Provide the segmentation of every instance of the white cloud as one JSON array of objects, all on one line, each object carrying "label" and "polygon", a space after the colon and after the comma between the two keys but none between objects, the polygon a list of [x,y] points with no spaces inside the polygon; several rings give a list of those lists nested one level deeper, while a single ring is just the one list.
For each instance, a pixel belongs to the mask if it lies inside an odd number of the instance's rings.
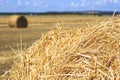
[{"label": "white cloud", "polygon": [[32,5],[37,7],[38,6],[46,6],[47,2],[39,0],[34,0],[32,4]]},{"label": "white cloud", "polygon": [[7,0],[0,0],[0,5],[3,5],[7,3]]},{"label": "white cloud", "polygon": [[98,6],[102,6],[106,4],[108,0],[98,0],[100,1],[96,1],[95,3],[92,3],[93,5]]},{"label": "white cloud", "polygon": [[94,2],[90,2],[89,6],[94,7],[92,8],[98,7],[102,7],[108,4],[109,3],[113,5],[118,4],[120,2],[117,0],[97,0]]},{"label": "white cloud", "polygon": [[27,1],[26,0],[25,5],[29,6],[31,4],[29,3],[31,2]]},{"label": "white cloud", "polygon": [[110,0],[110,2],[114,3],[118,3],[120,1],[116,0]]},{"label": "white cloud", "polygon": [[20,7],[22,4],[21,0],[18,0],[18,3],[17,3]]},{"label": "white cloud", "polygon": [[80,4],[81,2],[81,7],[85,7],[86,3],[87,4],[86,0],[81,0]]},{"label": "white cloud", "polygon": [[48,6],[47,2],[42,0],[31,0],[33,1],[26,0],[24,3],[24,5],[29,6],[33,8],[35,7],[35,9],[39,8],[37,9],[41,8],[44,8]]},{"label": "white cloud", "polygon": [[8,2],[10,1],[6,0],[6,4],[10,3]]},{"label": "white cloud", "polygon": [[78,8],[79,6],[79,4],[73,2],[69,5],[73,8]]}]

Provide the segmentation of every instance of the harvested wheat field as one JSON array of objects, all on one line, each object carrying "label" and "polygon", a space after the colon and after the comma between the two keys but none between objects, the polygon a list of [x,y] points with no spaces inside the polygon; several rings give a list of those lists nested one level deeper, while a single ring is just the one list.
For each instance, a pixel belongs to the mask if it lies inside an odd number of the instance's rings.
[{"label": "harvested wheat field", "polygon": [[120,29],[120,20],[108,20],[110,21],[102,22],[100,23],[91,27],[85,27],[70,29],[72,28],[63,28],[59,26],[58,27],[57,29],[54,29],[50,31],[45,34],[38,40],[26,51],[21,53],[17,55],[20,60],[20,62],[13,65],[13,67],[3,75],[2,76],[3,79],[12,80],[120,80]]}]

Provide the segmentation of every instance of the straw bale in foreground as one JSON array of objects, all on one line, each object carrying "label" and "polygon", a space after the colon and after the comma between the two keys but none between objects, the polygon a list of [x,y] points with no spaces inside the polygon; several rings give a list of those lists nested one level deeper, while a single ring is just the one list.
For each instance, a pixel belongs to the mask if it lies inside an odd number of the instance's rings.
[{"label": "straw bale in foreground", "polygon": [[55,30],[53,30],[42,36],[40,40],[36,41],[26,52],[22,53],[21,54],[21,62],[17,64],[9,71],[4,74],[4,79],[17,80],[76,80],[74,79],[83,80],[120,80],[120,24],[116,21],[107,21],[109,22],[104,22],[99,25],[94,26],[90,28],[90,27],[81,28],[75,29],[69,29],[59,28]]}]

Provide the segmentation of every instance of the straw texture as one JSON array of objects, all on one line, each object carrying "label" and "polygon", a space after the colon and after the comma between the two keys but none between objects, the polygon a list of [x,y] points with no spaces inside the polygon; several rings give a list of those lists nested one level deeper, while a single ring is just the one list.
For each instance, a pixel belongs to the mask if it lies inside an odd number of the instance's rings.
[{"label": "straw texture", "polygon": [[92,27],[83,27],[75,29],[67,29],[61,28],[61,27],[51,31],[44,35],[38,40],[25,52],[21,53],[19,57],[20,57],[21,60],[19,64],[14,65],[12,69],[4,74],[3,77],[4,79],[15,80],[120,80],[120,25],[119,20],[115,20],[117,21],[111,21],[103,22],[99,24]]}]

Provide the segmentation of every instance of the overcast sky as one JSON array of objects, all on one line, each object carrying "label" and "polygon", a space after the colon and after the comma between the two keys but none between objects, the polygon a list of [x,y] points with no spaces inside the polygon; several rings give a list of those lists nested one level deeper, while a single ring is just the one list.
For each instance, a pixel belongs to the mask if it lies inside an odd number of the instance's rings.
[{"label": "overcast sky", "polygon": [[114,10],[120,11],[120,0],[0,0],[0,12],[41,12],[56,11],[78,11],[91,10],[95,10],[110,11],[116,11]]}]

